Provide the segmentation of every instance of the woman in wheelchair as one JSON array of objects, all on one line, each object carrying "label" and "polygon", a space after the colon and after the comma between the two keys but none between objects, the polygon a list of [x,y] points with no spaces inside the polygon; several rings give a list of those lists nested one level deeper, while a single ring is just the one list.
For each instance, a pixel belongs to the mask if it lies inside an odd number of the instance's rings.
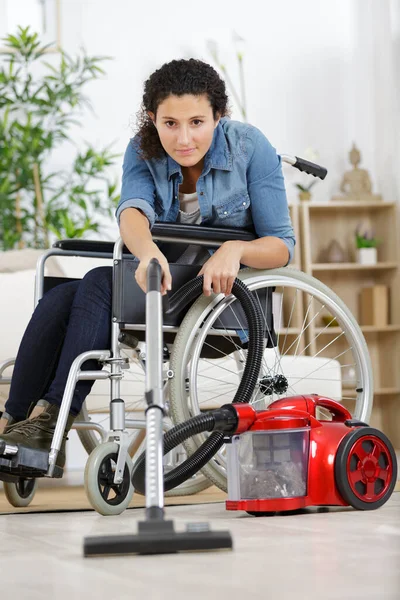
[{"label": "woman in wheelchair", "polygon": [[[140,287],[146,292],[146,270],[151,258],[157,258],[163,268],[162,293],[166,293],[172,286],[169,261],[202,265],[200,272],[204,277],[204,294],[219,293],[229,294],[241,265],[262,269],[284,266],[290,261],[295,241],[289,215],[280,158],[265,136],[256,127],[229,119],[228,100],[224,82],[210,65],[195,59],[170,61],[154,72],[145,83],[137,135],[129,142],[124,158],[121,198],[116,214],[124,243],[139,262],[135,277]],[[70,367],[75,359],[82,352],[110,347],[112,282],[112,267],[100,267],[89,271],[82,280],[61,284],[46,293],[35,310],[21,342],[14,369],[9,397],[0,421],[0,440],[49,451]],[[195,223],[210,227],[234,227],[253,230],[257,238],[252,241],[226,241],[213,254],[200,246],[159,246],[152,241],[151,229],[155,221]],[[57,466],[64,467],[66,436],[94,382],[81,379],[76,386],[62,446],[57,459]],[[95,361],[87,361],[82,368],[86,370],[100,369],[101,365]]]}]

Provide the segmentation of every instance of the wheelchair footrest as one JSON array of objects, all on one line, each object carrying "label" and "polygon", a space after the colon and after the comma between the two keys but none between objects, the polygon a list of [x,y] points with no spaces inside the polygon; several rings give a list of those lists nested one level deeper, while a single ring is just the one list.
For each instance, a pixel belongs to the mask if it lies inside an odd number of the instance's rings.
[{"label": "wheelchair footrest", "polygon": [[[21,445],[7,445],[4,440],[0,440],[0,479],[4,480],[3,475],[9,475],[13,477],[42,477],[46,475],[49,467],[49,452],[45,450],[35,449]],[[55,466],[53,477],[57,478],[61,478],[63,474],[63,468]]]}]

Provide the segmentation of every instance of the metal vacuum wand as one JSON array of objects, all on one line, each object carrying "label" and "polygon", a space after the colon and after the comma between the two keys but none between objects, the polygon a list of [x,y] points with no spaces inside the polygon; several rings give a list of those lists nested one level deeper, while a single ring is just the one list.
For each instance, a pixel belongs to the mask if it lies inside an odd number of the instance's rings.
[{"label": "metal vacuum wand", "polygon": [[162,275],[161,267],[157,259],[152,259],[147,270],[146,319],[146,401],[148,406],[146,410],[146,474],[145,478],[146,518],[138,523],[138,534],[91,537],[84,538],[84,556],[94,556],[124,554],[151,554],[174,553],[182,551],[232,549],[232,539],[229,531],[211,531],[207,523],[189,523],[185,532],[174,531],[173,521],[164,519],[163,441],[163,431],[162,426],[165,410],[163,398],[163,350],[161,285]]}]

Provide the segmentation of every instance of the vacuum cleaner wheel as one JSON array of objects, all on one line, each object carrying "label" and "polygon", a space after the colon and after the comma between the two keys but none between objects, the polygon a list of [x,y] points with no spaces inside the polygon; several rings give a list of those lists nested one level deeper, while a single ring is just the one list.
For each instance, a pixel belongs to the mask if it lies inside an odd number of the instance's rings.
[{"label": "vacuum cleaner wheel", "polygon": [[351,431],[343,439],[339,445],[335,460],[335,481],[341,495],[348,504],[359,510],[372,510],[381,507],[390,497],[394,489],[397,477],[397,465],[396,456],[392,445],[388,438],[379,430],[369,427],[361,427]]}]

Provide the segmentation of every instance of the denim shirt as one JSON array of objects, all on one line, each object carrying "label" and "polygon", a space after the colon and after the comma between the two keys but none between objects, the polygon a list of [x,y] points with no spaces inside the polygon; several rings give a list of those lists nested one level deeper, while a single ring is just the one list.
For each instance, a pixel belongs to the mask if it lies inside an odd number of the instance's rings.
[{"label": "denim shirt", "polygon": [[[230,227],[251,230],[257,237],[272,236],[282,239],[288,248],[290,261],[293,254],[295,239],[289,214],[280,157],[261,131],[253,126],[226,118],[221,119],[214,131],[212,143],[205,157],[203,170],[196,184],[202,225],[212,227]],[[118,221],[123,210],[131,207],[139,209],[147,216],[151,228],[155,221],[177,222],[179,210],[179,185],[184,181],[180,165],[168,155],[158,159],[143,160],[139,153],[139,140],[136,136],[130,140],[124,158],[121,197],[116,213]]]}]

